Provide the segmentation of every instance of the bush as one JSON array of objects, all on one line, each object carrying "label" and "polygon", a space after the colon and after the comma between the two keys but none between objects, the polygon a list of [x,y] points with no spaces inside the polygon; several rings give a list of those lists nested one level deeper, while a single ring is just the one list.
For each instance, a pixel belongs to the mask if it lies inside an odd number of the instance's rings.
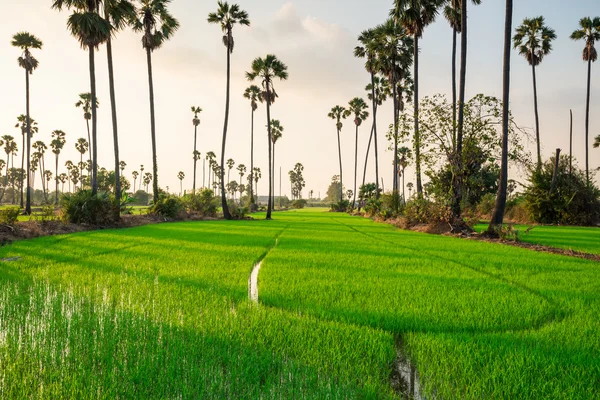
[{"label": "bush", "polygon": [[495,208],[496,198],[496,194],[490,193],[486,193],[481,199],[480,203],[476,207],[476,213],[481,217],[486,219],[490,218],[492,213]]},{"label": "bush", "polygon": [[405,207],[404,213],[408,227],[420,224],[446,223],[451,221],[452,215],[450,208],[442,204],[435,203],[425,199],[417,198],[408,202]]},{"label": "bush", "polygon": [[217,213],[218,203],[218,199],[214,196],[214,192],[209,189],[204,189],[193,195],[188,195],[183,198],[184,203],[185,207],[188,212],[197,213],[205,217],[215,217]]},{"label": "bush", "polygon": [[296,199],[298,200],[294,200],[291,204],[291,207],[295,209],[301,209],[305,207],[307,203],[307,200],[303,199]]},{"label": "bush", "polygon": [[114,197],[105,192],[98,193],[97,195],[92,195],[91,190],[81,190],[73,194],[67,193],[62,196],[60,203],[60,209],[65,220],[72,223],[80,224],[103,225],[114,223],[116,214]]},{"label": "bush", "polygon": [[239,204],[232,200],[229,200],[228,203],[229,212],[234,220],[239,220],[244,219],[249,212],[248,208],[244,206],[240,206]]},{"label": "bush", "polygon": [[8,207],[1,210],[0,211],[0,224],[5,225],[11,226],[11,227],[15,225],[17,221],[21,211],[19,207]]},{"label": "bush", "polygon": [[382,203],[381,201],[376,199],[377,198],[371,198],[366,201],[366,202],[364,206],[364,209],[367,216],[372,217],[376,215],[380,212],[382,207]]},{"label": "bush", "polygon": [[55,210],[53,205],[46,205],[42,207],[42,210],[40,216],[40,222],[44,225],[52,221],[56,221],[57,217],[56,218]]},{"label": "bush", "polygon": [[159,200],[150,207],[149,212],[151,214],[160,216],[165,218],[176,219],[181,217],[185,210],[184,204],[181,198],[175,196],[169,195],[164,195],[159,198]]},{"label": "bush", "polygon": [[330,204],[330,211],[333,212],[346,212],[349,208],[350,204],[348,200],[343,200],[338,202]]}]

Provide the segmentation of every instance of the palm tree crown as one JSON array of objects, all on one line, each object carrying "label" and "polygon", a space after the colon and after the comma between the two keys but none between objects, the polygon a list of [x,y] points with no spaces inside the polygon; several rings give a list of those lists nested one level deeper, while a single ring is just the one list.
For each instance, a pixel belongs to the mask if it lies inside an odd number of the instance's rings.
[{"label": "palm tree crown", "polygon": [[394,0],[394,5],[389,15],[394,18],[399,24],[406,28],[409,34],[421,37],[426,26],[434,22],[436,17],[439,12],[440,7],[446,0]]},{"label": "palm tree crown", "polygon": [[101,17],[98,13],[102,0],[53,0],[52,8],[62,11],[63,8],[73,9],[75,11],[68,17],[67,26],[71,33],[79,42],[82,48],[97,48],[108,39],[111,29],[110,23]]},{"label": "palm tree crown", "polygon": [[243,97],[249,100],[250,100],[252,109],[254,111],[257,109],[258,105],[258,101],[262,102],[263,100],[261,93],[262,93],[259,87],[255,85],[252,85],[247,88],[246,88]]},{"label": "palm tree crown", "polygon": [[271,120],[271,138],[274,144],[282,137],[282,132],[283,134],[284,129],[279,120]]},{"label": "palm tree crown", "polygon": [[18,59],[19,66],[23,68],[31,74],[38,66],[39,64],[38,60],[34,58],[31,54],[30,49],[41,49],[43,45],[42,41],[33,35],[27,32],[19,32],[13,36],[13,38],[11,42],[12,46],[20,48],[23,52],[21,56]]},{"label": "palm tree crown", "polygon": [[570,37],[574,40],[585,40],[586,44],[582,56],[583,60],[595,62],[598,57],[597,51],[595,47],[595,42],[600,40],[600,17],[591,18],[585,17],[580,20],[580,28],[572,33]]},{"label": "palm tree crown", "polygon": [[198,116],[203,110],[200,107],[196,106],[197,107],[192,106],[191,109],[192,113],[194,113],[193,124],[195,126],[199,126],[200,124],[200,120]]},{"label": "palm tree crown", "polygon": [[287,80],[288,77],[287,66],[274,55],[269,54],[264,58],[256,58],[252,63],[250,72],[246,72],[246,76],[249,81],[253,81],[258,78],[261,78],[264,90],[261,94],[263,101],[269,99],[269,103],[272,104],[278,96],[273,87],[272,79],[277,78],[281,80]]},{"label": "palm tree crown", "polygon": [[356,97],[349,102],[349,107],[344,113],[345,118],[350,117],[348,116],[354,115],[354,121],[355,125],[360,126],[365,119],[369,117],[369,112],[367,111],[368,107],[365,101],[361,98]]},{"label": "palm tree crown", "polygon": [[343,126],[341,119],[345,119],[346,117],[346,110],[343,106],[335,105],[331,110],[328,115],[328,117],[336,121],[336,126],[338,130],[341,130]]},{"label": "palm tree crown", "polygon": [[139,0],[139,6],[137,10],[137,15],[136,19],[133,23],[133,29],[137,32],[143,32],[142,42],[143,48],[153,51],[161,47],[179,28],[179,22],[167,11],[167,6],[172,0]]},{"label": "palm tree crown", "polygon": [[227,2],[218,1],[218,9],[216,13],[210,13],[208,17],[208,22],[211,23],[219,24],[224,34],[223,39],[223,43],[228,49],[231,54],[234,48],[234,40],[232,34],[233,26],[237,24],[242,25],[249,26],[250,24],[248,13],[240,8],[238,4],[233,4],[231,5]]},{"label": "palm tree crown", "polygon": [[544,16],[534,18],[525,18],[522,24],[517,28],[516,33],[513,38],[514,48],[518,50],[520,54],[524,56],[530,65],[536,66],[540,64],[545,56],[551,52],[552,48],[552,42],[556,37],[555,31],[545,25]]}]

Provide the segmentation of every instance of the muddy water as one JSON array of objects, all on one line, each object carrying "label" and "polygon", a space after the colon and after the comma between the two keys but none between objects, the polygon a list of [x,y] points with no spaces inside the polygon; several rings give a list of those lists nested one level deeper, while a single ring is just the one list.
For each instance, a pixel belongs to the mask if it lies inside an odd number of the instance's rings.
[{"label": "muddy water", "polygon": [[248,285],[248,295],[250,300],[258,304],[258,276],[262,261],[260,261],[254,265],[254,267],[249,278]]},{"label": "muddy water", "polygon": [[394,362],[393,370],[390,378],[393,390],[405,400],[422,400],[426,399],[421,395],[421,386],[418,372],[415,367],[406,357],[403,352],[403,346],[399,343],[396,348],[396,358]]}]

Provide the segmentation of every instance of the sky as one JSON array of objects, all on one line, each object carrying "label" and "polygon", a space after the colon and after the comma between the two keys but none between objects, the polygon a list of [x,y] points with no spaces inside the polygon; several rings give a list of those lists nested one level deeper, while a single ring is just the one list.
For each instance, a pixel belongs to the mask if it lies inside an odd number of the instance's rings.
[{"label": "sky", "polygon": [[[291,193],[287,172],[299,161],[305,166],[305,198],[310,190],[324,197],[332,176],[339,173],[335,123],[326,116],[333,105],[344,105],[355,96],[367,97],[364,88],[370,79],[362,60],[352,57],[359,33],[386,20],[392,0],[238,0],[239,5],[250,14],[251,27],[234,27],[235,48],[232,57],[231,105],[226,157],[250,167],[250,104],[242,95],[249,83],[244,76],[254,58],[273,53],[288,66],[289,80],[274,83],[279,98],[272,108],[272,117],[280,120],[285,129],[276,149],[276,192],[279,196],[279,167],[282,171],[282,194]],[[182,25],[170,41],[153,53],[159,173],[159,184],[173,192],[179,192],[178,170],[185,172],[184,189],[192,189],[193,145],[192,105],[203,108],[198,135],[198,149],[204,156],[208,150],[220,154],[225,107],[226,49],[222,44],[220,27],[206,23],[207,15],[217,9],[216,1],[173,0],[169,9]],[[66,132],[67,144],[59,159],[62,167],[67,160],[79,161],[74,145],[78,137],[88,137],[82,111],[74,107],[80,93],[89,91],[88,55],[65,28],[69,12],[50,10],[51,0],[1,0],[0,51],[0,133],[20,137],[20,131],[14,128],[17,116],[25,111],[24,71],[16,64],[21,52],[9,44],[13,33],[28,31],[43,40],[44,48],[33,52],[41,64],[31,77],[31,114],[41,128],[35,139],[49,143],[52,130],[60,129]],[[583,43],[568,39],[581,17],[600,15],[597,0],[531,0],[514,2],[514,27],[526,17],[543,16],[558,35],[553,51],[537,69],[540,121],[543,158],[551,156],[558,147],[569,153],[569,108],[574,113],[574,154],[584,166],[586,65],[581,58]],[[140,34],[124,30],[113,41],[121,159],[127,162],[126,177],[143,164],[147,172],[151,170],[151,152],[147,65]],[[501,97],[504,14],[504,1],[488,0],[469,9],[469,39],[466,95],[468,99],[479,93]],[[425,32],[420,44],[420,96],[451,93],[451,56],[452,30],[441,15]],[[95,54],[98,95],[98,140],[99,164],[110,169],[114,162],[106,54],[105,46]],[[519,126],[534,127],[532,76],[525,59],[512,51],[511,110]],[[267,193],[267,141],[265,108],[260,105],[255,115],[255,165],[262,169],[263,178],[258,184],[258,195]],[[341,135],[345,186],[351,190],[354,171],[354,128],[347,120]],[[597,98],[600,77],[593,65],[590,143],[600,130],[600,102]],[[386,187],[391,187],[393,156],[384,140],[380,140],[380,170]],[[370,118],[359,131],[359,182],[371,123]],[[392,106],[390,100],[378,110],[378,127],[387,127],[392,121]],[[590,147],[590,169],[600,167],[600,150]],[[407,168],[406,183],[415,181],[413,168]],[[369,163],[367,181],[374,181],[374,165]],[[522,180],[513,170],[510,178]],[[533,153],[536,147],[531,142],[527,148]],[[199,162],[199,185],[203,177]]]}]

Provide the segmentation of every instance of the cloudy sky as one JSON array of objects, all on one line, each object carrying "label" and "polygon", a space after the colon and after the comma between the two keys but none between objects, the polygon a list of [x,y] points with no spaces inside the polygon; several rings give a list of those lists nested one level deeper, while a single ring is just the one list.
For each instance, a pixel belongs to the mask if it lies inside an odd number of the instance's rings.
[{"label": "cloudy sky", "polygon": [[[240,6],[249,12],[252,27],[235,27],[234,34],[236,44],[232,59],[232,98],[226,158],[232,158],[238,163],[250,164],[250,104],[241,96],[248,85],[244,75],[255,57],[273,53],[289,66],[289,80],[275,85],[280,97],[271,112],[286,129],[277,147],[277,167],[283,170],[283,194],[289,193],[287,173],[297,161],[305,165],[306,192],[324,195],[332,176],[338,173],[336,130],[326,113],[336,104],[344,105],[355,96],[366,96],[364,89],[369,80],[362,61],[351,56],[359,32],[385,21],[392,0],[239,0]],[[191,188],[193,136],[191,105],[203,107],[199,132],[199,150],[203,155],[212,149],[219,155],[224,113],[226,55],[219,27],[206,23],[207,14],[216,9],[216,1],[173,0],[171,12],[182,26],[171,41],[153,54],[160,185],[178,191],[177,171],[185,171],[184,187]],[[79,159],[74,144],[77,138],[87,136],[81,110],[74,107],[79,93],[89,91],[88,56],[66,30],[67,13],[50,10],[50,0],[0,0],[3,22],[0,27],[0,134],[21,135],[14,127],[17,115],[24,113],[24,73],[17,65],[18,50],[9,46],[12,34],[26,30],[44,40],[43,50],[34,52],[41,65],[31,78],[31,114],[39,122],[40,132],[36,139],[49,142],[52,130],[61,129],[67,133],[67,146],[61,161]],[[514,25],[520,23],[524,17],[543,15],[558,35],[553,52],[537,70],[543,155],[548,158],[557,147],[568,153],[569,108],[574,112],[574,154],[584,161],[584,128],[586,65],[581,59],[582,44],[568,39],[581,17],[599,15],[597,0],[528,0],[515,2]],[[128,31],[120,34],[114,42],[121,156],[127,163],[126,175],[143,164],[148,172],[151,168],[151,152],[146,61],[139,34]],[[501,97],[504,1],[489,0],[470,10],[467,98],[479,93]],[[427,29],[421,42],[421,94],[450,93],[451,29],[442,17]],[[98,94],[100,102],[98,130],[99,164],[109,167],[113,164],[112,138],[105,48],[101,48],[96,59]],[[511,107],[519,125],[534,126],[531,71],[523,58],[513,53]],[[259,107],[256,116],[255,143],[255,162],[266,176],[267,153],[266,118],[264,107]],[[354,132],[349,121],[342,132],[345,184],[351,186],[350,178],[353,174]],[[600,82],[599,71],[593,78],[590,140],[600,129],[600,101],[596,95]],[[386,187],[391,186],[392,155],[380,141],[381,168]],[[390,103],[379,112],[379,124],[383,127],[392,123]],[[360,132],[359,148],[366,149],[370,120]],[[600,166],[600,150],[591,149],[591,168]],[[267,191],[266,178],[258,186],[259,194]],[[410,170],[406,181],[414,181],[414,172]],[[358,166],[361,172],[364,155],[363,149]]]}]

